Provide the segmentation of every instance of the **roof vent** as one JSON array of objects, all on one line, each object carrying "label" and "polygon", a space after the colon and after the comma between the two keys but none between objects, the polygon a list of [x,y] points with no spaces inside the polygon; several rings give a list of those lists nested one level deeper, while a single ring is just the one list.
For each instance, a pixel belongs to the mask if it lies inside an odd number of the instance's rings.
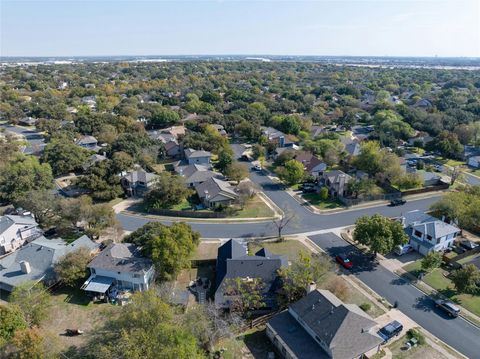
[{"label": "roof vent", "polygon": [[22,273],[27,274],[31,272],[31,267],[28,261],[22,261],[20,262],[19,262]]}]

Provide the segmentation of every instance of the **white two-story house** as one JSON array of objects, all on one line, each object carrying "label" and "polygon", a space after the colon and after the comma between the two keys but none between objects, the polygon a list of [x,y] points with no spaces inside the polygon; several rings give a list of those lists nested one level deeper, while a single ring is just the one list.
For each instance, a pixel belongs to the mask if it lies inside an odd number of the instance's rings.
[{"label": "white two-story house", "polygon": [[402,223],[410,239],[410,244],[413,248],[415,250],[424,255],[425,255],[433,251],[441,251],[453,246],[455,240],[461,231],[458,227],[431,216],[418,210],[415,210],[404,214],[401,218]]},{"label": "white two-story house", "polygon": [[23,215],[10,215],[0,216],[0,255],[10,252],[13,252],[27,242],[35,239],[41,236],[42,232],[34,218],[31,214],[28,213]]},{"label": "white two-story house", "polygon": [[154,266],[152,261],[142,255],[139,249],[136,245],[128,243],[112,243],[106,248],[89,263],[90,276],[87,281],[83,284],[82,289],[89,292],[104,294],[113,287],[119,290],[124,290],[143,291],[148,289],[154,280]]}]

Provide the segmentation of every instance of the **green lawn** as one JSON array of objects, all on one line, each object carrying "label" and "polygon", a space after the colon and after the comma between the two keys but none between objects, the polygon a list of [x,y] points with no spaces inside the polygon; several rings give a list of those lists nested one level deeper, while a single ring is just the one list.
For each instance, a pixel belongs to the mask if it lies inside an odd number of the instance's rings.
[{"label": "green lawn", "polygon": [[291,261],[295,261],[299,258],[299,254],[301,251],[305,253],[310,253],[309,249],[300,242],[295,240],[286,240],[279,242],[264,242],[260,241],[252,242],[248,243],[249,254],[252,255],[262,248],[265,248],[271,251],[272,253],[282,255],[287,255],[290,262]]},{"label": "green lawn", "polygon": [[445,165],[453,167],[460,166],[464,166],[466,162],[457,160],[443,158],[441,157],[436,157],[435,159]]},{"label": "green lawn", "polygon": [[[423,277],[423,281],[454,302],[464,307],[473,313],[480,316],[480,295],[473,295],[461,293],[462,294],[457,293],[451,280],[445,277],[443,274],[445,270],[441,268],[437,268]],[[417,277],[421,269],[420,260],[419,260],[404,267],[405,270]]]},{"label": "green lawn", "polygon": [[272,210],[268,207],[264,201],[257,196],[255,196],[247,202],[243,209],[235,213],[233,217],[238,218],[254,218],[273,217],[274,214]]},{"label": "green lawn", "polygon": [[472,170],[469,172],[473,175],[480,177],[480,169],[476,169],[478,170]]},{"label": "green lawn", "polygon": [[192,204],[187,200],[189,199],[183,199],[181,203],[178,204],[173,206],[170,208],[169,209],[177,211],[190,210],[192,210]]},{"label": "green lawn", "polygon": [[317,193],[309,193],[307,194],[303,194],[302,197],[306,200],[312,205],[319,209],[332,209],[339,208],[343,207],[343,203],[336,199],[330,199],[330,198],[326,200],[321,199],[319,194]]}]

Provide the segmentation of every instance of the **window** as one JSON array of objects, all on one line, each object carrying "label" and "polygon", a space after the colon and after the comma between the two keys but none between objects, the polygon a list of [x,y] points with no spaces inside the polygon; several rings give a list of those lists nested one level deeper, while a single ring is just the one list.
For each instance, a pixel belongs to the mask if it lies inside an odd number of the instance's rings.
[{"label": "window", "polygon": [[138,274],[133,274],[133,278],[139,278],[142,277]]},{"label": "window", "polygon": [[432,236],[431,235],[427,235],[427,239],[430,240],[432,240]]},{"label": "window", "polygon": [[91,268],[91,272],[92,274],[96,274],[96,272],[94,268]]},{"label": "window", "polygon": [[414,235],[421,238],[422,237],[422,233],[420,231],[416,230],[414,231]]}]

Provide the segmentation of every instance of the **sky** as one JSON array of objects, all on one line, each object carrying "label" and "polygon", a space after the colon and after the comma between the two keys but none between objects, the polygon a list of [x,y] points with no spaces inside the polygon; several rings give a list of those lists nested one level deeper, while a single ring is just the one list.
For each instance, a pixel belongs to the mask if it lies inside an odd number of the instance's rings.
[{"label": "sky", "polygon": [[261,1],[239,0],[198,1],[126,0],[64,0],[48,1],[0,0],[0,56],[94,56],[117,55],[212,55],[239,54],[286,55],[391,56],[450,56],[480,57],[480,0],[321,0],[301,1],[265,0]]}]

